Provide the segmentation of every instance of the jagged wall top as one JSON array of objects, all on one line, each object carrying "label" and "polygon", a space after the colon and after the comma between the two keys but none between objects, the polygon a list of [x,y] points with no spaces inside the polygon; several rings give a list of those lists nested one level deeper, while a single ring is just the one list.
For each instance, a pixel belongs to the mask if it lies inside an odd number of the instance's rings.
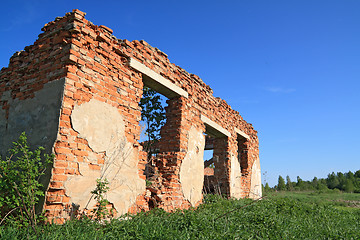
[{"label": "jagged wall top", "polygon": [[[71,50],[67,43],[69,37],[76,37],[76,34],[86,34],[100,42],[100,46],[106,48],[101,43],[109,43],[108,47],[117,54],[127,58],[131,57],[136,59],[145,65],[185,90],[191,95],[196,95],[197,90],[205,91],[205,95],[213,96],[213,90],[206,84],[202,80],[199,76],[189,73],[182,68],[169,61],[168,56],[157,48],[153,47],[143,40],[135,40],[130,42],[126,39],[118,39],[113,34],[113,30],[103,25],[98,26],[85,19],[85,13],[75,8],[72,12],[66,13],[64,17],[58,17],[53,21],[46,24],[42,29],[44,32],[39,35],[39,39],[32,45],[27,47],[22,51],[16,53],[10,58],[9,68],[16,70],[19,66],[19,62],[22,63],[21,58],[28,56],[35,47],[41,48],[43,42],[48,43],[51,37],[52,45],[60,44],[64,50]],[[245,122],[238,112],[232,109],[224,100],[217,97],[212,97],[209,103],[220,106],[231,114],[238,115],[239,120],[247,125],[256,133],[251,124]],[[3,68],[0,74],[0,82],[5,78],[1,77],[8,68]],[[92,32],[83,27],[87,25],[94,31]],[[62,60],[67,60],[65,56]]]}]

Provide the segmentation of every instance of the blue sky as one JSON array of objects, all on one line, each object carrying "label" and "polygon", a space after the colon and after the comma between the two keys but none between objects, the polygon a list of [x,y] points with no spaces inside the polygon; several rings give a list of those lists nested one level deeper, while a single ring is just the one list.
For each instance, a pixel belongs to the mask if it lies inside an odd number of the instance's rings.
[{"label": "blue sky", "polygon": [[263,177],[271,186],[277,183],[278,175],[289,175],[294,182],[297,176],[310,181],[314,176],[325,177],[331,172],[360,170],[360,26],[360,1],[307,0],[281,1],[259,1],[255,0],[227,1],[56,1],[22,1],[15,0],[2,2],[0,21],[0,68],[8,65],[9,59],[14,52],[21,50],[35,41],[44,24],[77,8],[87,13],[87,19],[98,25],[106,25],[114,30],[114,35],[121,39],[136,40],[144,40],[168,54],[170,61],[199,76],[214,90],[214,95],[224,99],[258,130],[260,142],[260,157]]}]

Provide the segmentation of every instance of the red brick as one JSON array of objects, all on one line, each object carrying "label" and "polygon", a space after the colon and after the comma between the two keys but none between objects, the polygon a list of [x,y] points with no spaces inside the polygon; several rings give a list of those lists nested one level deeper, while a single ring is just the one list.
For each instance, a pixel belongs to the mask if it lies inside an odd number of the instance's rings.
[{"label": "red brick", "polygon": [[65,161],[55,161],[54,164],[55,168],[56,167],[66,168],[68,165],[69,164]]},{"label": "red brick", "polygon": [[76,156],[88,156],[88,153],[84,151],[76,150],[72,150],[73,154]]},{"label": "red brick", "polygon": [[70,154],[71,153],[71,149],[65,148],[60,148],[56,147],[55,149],[55,153],[60,154]]},{"label": "red brick", "polygon": [[55,181],[64,181],[68,178],[67,177],[66,175],[56,175],[54,174],[52,178],[54,182]]}]

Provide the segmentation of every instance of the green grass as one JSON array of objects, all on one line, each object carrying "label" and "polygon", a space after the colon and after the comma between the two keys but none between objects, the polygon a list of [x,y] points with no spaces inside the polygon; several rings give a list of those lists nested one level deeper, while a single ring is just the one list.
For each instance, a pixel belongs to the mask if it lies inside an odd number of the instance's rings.
[{"label": "green grass", "polygon": [[283,192],[269,193],[268,196],[273,199],[284,198],[294,199],[295,200],[308,203],[321,204],[329,204],[335,206],[340,206],[356,208],[360,208],[360,194],[348,193],[344,193],[336,189],[337,190],[329,190],[322,192],[323,191],[293,192]]},{"label": "green grass", "polygon": [[71,221],[61,226],[52,225],[40,226],[36,235],[32,232],[27,233],[26,229],[19,229],[9,226],[0,228],[0,239],[7,239],[139,239],[360,239],[360,208],[348,206],[346,201],[360,201],[360,194],[322,193],[307,192],[301,193],[288,192],[286,193],[272,193],[265,199],[255,202],[249,199],[235,200],[228,200],[213,196],[209,196],[205,199],[206,203],[194,210],[178,211],[174,213],[167,213],[159,209],[146,213],[142,213],[131,217],[131,220],[114,220],[110,223],[103,225],[86,221]]}]

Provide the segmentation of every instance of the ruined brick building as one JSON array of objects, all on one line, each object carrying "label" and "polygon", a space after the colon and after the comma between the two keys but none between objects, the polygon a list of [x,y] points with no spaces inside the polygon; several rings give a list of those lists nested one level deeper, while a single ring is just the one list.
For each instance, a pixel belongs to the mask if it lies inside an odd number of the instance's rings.
[{"label": "ruined brick building", "polygon": [[[69,218],[71,210],[75,206],[91,209],[95,203],[90,193],[95,187],[97,178],[107,178],[111,185],[107,197],[119,215],[130,212],[146,211],[155,206],[167,210],[194,207],[202,203],[204,178],[204,149],[213,149],[214,176],[219,192],[233,198],[259,198],[261,194],[261,179],[257,131],[223,100],[213,96],[213,90],[198,77],[169,62],[167,55],[144,41],[132,41],[117,39],[108,27],[95,25],[84,18],[85,13],[75,10],[45,25],[35,43],[12,56],[8,67],[0,71],[0,152],[2,156],[24,130],[32,146],[44,146],[47,152],[55,154],[55,159],[45,181],[47,187],[44,208],[49,218],[59,223]],[[155,161],[157,176],[156,184],[147,187],[144,173],[147,157],[139,143],[141,112],[139,105],[144,84],[167,97],[166,123],[161,130],[161,139]]]}]

